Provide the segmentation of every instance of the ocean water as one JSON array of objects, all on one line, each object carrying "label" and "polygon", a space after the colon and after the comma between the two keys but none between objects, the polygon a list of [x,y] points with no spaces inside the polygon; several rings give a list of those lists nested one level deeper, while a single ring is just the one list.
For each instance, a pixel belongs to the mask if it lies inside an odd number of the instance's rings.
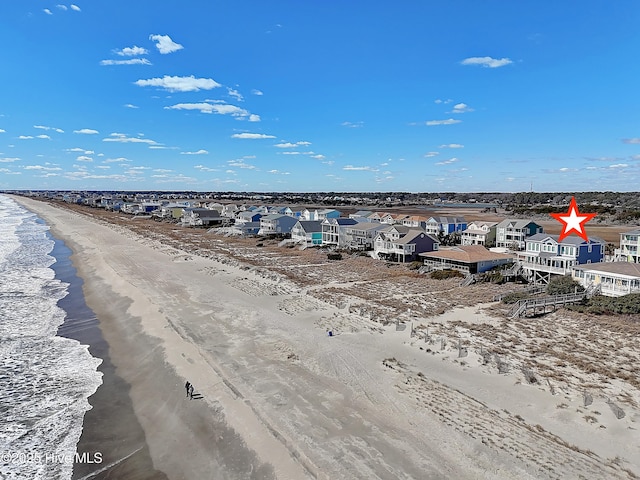
[{"label": "ocean water", "polygon": [[0,478],[13,479],[71,479],[76,447],[81,434],[84,414],[90,407],[88,400],[102,382],[102,374],[96,370],[101,361],[91,356],[87,347],[74,340],[57,336],[58,328],[64,321],[67,314],[57,303],[67,295],[69,285],[56,278],[52,266],[56,260],[51,254],[55,243],[48,234],[48,227],[34,215],[7,197],[0,195]]}]

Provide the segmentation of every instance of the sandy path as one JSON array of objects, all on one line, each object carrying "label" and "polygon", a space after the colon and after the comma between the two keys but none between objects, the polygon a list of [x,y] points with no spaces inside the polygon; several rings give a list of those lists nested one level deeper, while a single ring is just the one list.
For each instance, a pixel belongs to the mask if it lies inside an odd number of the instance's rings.
[{"label": "sandy path", "polygon": [[[628,478],[628,472],[605,456],[610,450],[598,446],[612,441],[605,433],[587,443],[591,453],[579,442],[587,427],[575,424],[576,414],[561,421],[544,421],[557,411],[557,401],[539,389],[513,385],[513,379],[465,371],[410,345],[409,331],[385,327],[306,295],[288,280],[168,249],[118,228],[96,224],[85,217],[38,202],[19,199],[43,217],[76,252],[80,275],[85,279],[87,301],[99,317],[119,373],[130,383],[135,412],[144,430],[154,466],[172,478],[243,478],[320,479],[524,478]],[[194,383],[203,400],[185,405],[183,385],[185,377]],[[354,322],[358,328],[342,328],[342,335],[327,337],[325,329],[337,325],[349,326]],[[629,443],[638,438],[635,432],[624,431],[616,440]]]}]

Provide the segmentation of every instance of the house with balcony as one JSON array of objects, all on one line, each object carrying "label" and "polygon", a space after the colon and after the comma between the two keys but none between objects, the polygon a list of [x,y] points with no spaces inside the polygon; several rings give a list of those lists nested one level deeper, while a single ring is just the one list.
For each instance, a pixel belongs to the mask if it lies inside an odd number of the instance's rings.
[{"label": "house with balcony", "polygon": [[640,263],[620,261],[614,262],[605,262],[593,264],[580,265],[573,268],[572,273],[572,278],[586,288],[596,285],[600,287],[600,293],[605,296],[616,297],[626,295],[632,293],[640,293]]},{"label": "house with balcony", "polygon": [[340,240],[340,246],[356,250],[372,250],[375,238],[379,232],[389,226],[376,222],[361,221],[355,224],[346,226],[343,229],[343,236]]},{"label": "house with balcony", "polygon": [[288,215],[278,214],[270,214],[260,217],[260,226],[259,235],[289,235],[294,225],[298,222],[297,218]]},{"label": "house with balcony", "polygon": [[460,246],[448,247],[431,252],[420,254],[425,266],[432,270],[456,270],[466,275],[471,275],[485,272],[499,266],[507,266],[514,263],[515,259],[514,255],[493,252],[480,245],[472,245],[468,246]]},{"label": "house with balcony", "polygon": [[423,229],[426,233],[426,226],[429,218],[424,216],[418,215],[410,215],[403,218],[400,223],[405,226],[416,229]]},{"label": "house with balcony", "polygon": [[291,240],[296,243],[307,246],[317,246],[322,244],[322,222],[318,221],[311,221],[299,220],[293,227],[291,231]]},{"label": "house with balcony", "polygon": [[263,214],[250,210],[246,210],[238,213],[235,218],[235,223],[259,222]]},{"label": "house with balcony", "polygon": [[206,208],[184,208],[181,219],[182,226],[197,227],[219,225],[229,220],[226,218],[221,216],[219,211]]},{"label": "house with balcony", "polygon": [[526,244],[526,239],[533,235],[543,233],[543,227],[528,219],[505,219],[496,226],[496,247],[505,248],[512,250],[521,250],[525,248]]},{"label": "house with balcony", "polygon": [[471,222],[466,229],[461,232],[461,245],[465,246],[476,245],[491,246],[495,244],[497,227],[498,223],[496,222],[482,222],[478,221],[476,222]]},{"label": "house with balcony", "polygon": [[325,218],[322,222],[322,245],[335,245],[340,247],[345,245],[344,228],[357,224],[357,220],[348,218]]},{"label": "house with balcony", "polygon": [[588,241],[580,237],[573,235],[566,237],[559,242],[559,235],[540,233],[527,238],[525,250],[517,253],[517,259],[524,275],[530,282],[547,284],[554,275],[571,275],[573,267],[578,265],[598,263],[603,262],[605,250],[605,241],[591,236]]},{"label": "house with balcony", "polygon": [[436,217],[430,217],[427,221],[425,227],[426,233],[436,236],[441,233],[445,235],[448,235],[455,232],[461,232],[468,227],[464,217],[440,216]]},{"label": "house with balcony", "polygon": [[640,228],[620,234],[620,248],[615,250],[615,259],[618,261],[622,261],[634,263],[640,263]]},{"label": "house with balcony", "polygon": [[374,257],[379,259],[401,263],[411,262],[417,260],[419,255],[426,252],[433,252],[439,248],[439,243],[437,239],[420,229],[411,229],[407,227],[399,225],[395,225],[390,228],[378,232],[373,244]]}]

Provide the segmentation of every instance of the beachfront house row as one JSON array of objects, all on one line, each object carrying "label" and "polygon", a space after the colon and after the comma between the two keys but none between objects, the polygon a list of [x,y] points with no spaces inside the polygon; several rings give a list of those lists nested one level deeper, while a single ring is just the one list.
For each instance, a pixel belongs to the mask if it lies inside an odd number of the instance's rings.
[{"label": "beachfront house row", "polygon": [[620,248],[615,250],[615,256],[616,260],[634,263],[640,263],[640,228],[620,234]]},{"label": "beachfront house row", "polygon": [[358,223],[355,219],[343,218],[327,218],[322,221],[322,242],[326,245],[330,245],[343,246],[345,241],[344,232],[344,228]]},{"label": "beachfront house row", "polygon": [[512,255],[493,252],[480,245],[471,245],[469,246],[457,246],[444,248],[437,251],[420,254],[425,266],[432,270],[457,270],[466,275],[481,273],[485,272],[499,266],[503,266],[507,267],[513,263],[515,259]]},{"label": "beachfront house row", "polygon": [[296,243],[307,246],[316,246],[322,244],[322,223],[319,221],[309,221],[299,220],[293,227],[291,231],[291,240]]},{"label": "beachfront house row", "polygon": [[436,236],[441,233],[447,235],[456,232],[460,232],[467,228],[467,223],[463,217],[439,216],[435,217],[430,217],[427,221],[425,227],[425,231],[429,234]]},{"label": "beachfront house row", "polygon": [[431,252],[439,248],[439,243],[437,239],[420,229],[411,229],[407,227],[399,225],[395,225],[390,228],[379,231],[375,238],[373,248],[375,258],[402,263],[411,262],[418,259],[418,255],[427,252]]},{"label": "beachfront house row", "polygon": [[496,222],[482,222],[479,221],[475,222],[471,222],[466,229],[461,232],[461,245],[465,246],[474,245],[483,245],[488,247],[495,245],[497,227],[498,223]]},{"label": "beachfront house row", "polygon": [[573,267],[577,265],[589,264],[603,262],[605,250],[605,241],[591,236],[588,241],[572,234],[559,242],[559,235],[540,233],[527,238],[525,250],[517,253],[518,262],[525,277],[534,283],[548,283],[553,275],[570,275]]},{"label": "beachfront house row", "polygon": [[592,286],[599,286],[601,294],[606,296],[615,297],[626,295],[632,293],[640,293],[640,264],[629,262],[606,262],[582,265],[574,267],[572,273],[572,278],[581,284],[585,288]]},{"label": "beachfront house row", "polygon": [[505,248],[513,250],[521,250],[525,248],[526,244],[526,239],[536,234],[543,233],[543,227],[530,220],[524,219],[506,219],[497,224],[496,230],[496,247]]},{"label": "beachfront house row", "polygon": [[260,226],[259,235],[285,235],[290,234],[293,227],[298,221],[298,219],[289,215],[277,214],[268,214],[270,215],[265,215],[260,218]]},{"label": "beachfront house row", "polygon": [[181,220],[182,225],[192,227],[217,225],[221,224],[228,219],[221,216],[219,211],[206,208],[184,208]]}]

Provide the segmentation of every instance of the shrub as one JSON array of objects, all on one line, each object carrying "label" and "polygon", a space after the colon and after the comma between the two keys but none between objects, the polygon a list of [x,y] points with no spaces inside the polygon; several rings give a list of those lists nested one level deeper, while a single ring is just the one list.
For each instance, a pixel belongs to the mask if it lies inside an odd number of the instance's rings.
[{"label": "shrub", "polygon": [[442,280],[451,278],[464,277],[462,273],[457,270],[447,269],[449,270],[440,270],[432,272],[430,275],[431,278],[439,280]]},{"label": "shrub", "polygon": [[520,300],[528,298],[527,294],[523,292],[516,292],[505,295],[502,299],[502,302],[506,304],[512,304],[517,302]]},{"label": "shrub", "polygon": [[584,287],[581,286],[578,282],[574,280],[569,276],[563,276],[550,280],[546,290],[549,295],[555,295],[570,294],[576,292],[580,292],[584,291]]},{"label": "shrub", "polygon": [[341,253],[327,253],[327,256],[328,260],[342,260],[342,258],[343,258]]},{"label": "shrub", "polygon": [[619,297],[606,297],[601,295],[595,296],[590,299],[582,305],[575,305],[572,310],[600,315],[601,314],[628,314],[635,315],[640,314],[640,292]]}]

